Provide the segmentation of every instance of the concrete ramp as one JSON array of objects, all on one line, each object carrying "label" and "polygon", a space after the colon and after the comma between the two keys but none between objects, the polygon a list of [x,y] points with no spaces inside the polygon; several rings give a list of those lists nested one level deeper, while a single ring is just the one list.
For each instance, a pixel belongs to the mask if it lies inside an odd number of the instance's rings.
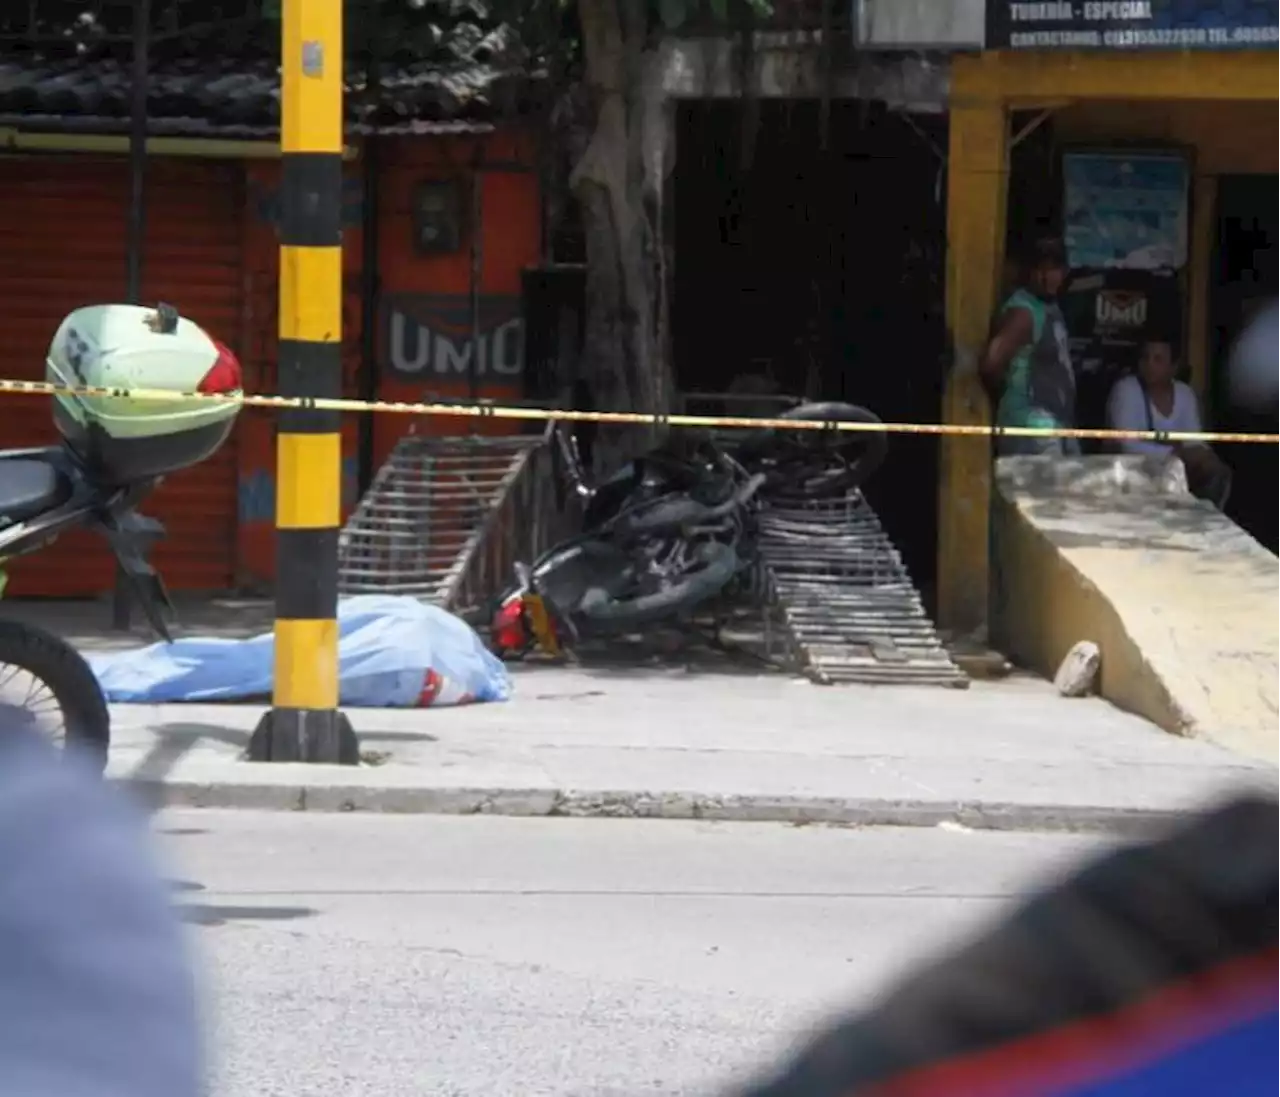
[{"label": "concrete ramp", "polygon": [[1100,456],[1066,460],[1036,457],[1000,458],[993,503],[992,630],[996,642],[1018,661],[1051,676],[1071,646],[1084,639],[1098,643],[1102,654],[1100,687],[1103,697],[1175,734],[1205,738],[1241,753],[1275,762],[1278,754],[1277,684],[1280,561],[1232,522],[1188,493],[1180,465],[1140,457]]}]

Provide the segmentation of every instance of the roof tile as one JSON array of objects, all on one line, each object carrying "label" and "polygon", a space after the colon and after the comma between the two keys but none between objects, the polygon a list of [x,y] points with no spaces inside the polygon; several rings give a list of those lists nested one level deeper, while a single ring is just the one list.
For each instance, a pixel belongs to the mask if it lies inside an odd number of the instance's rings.
[{"label": "roof tile", "polygon": [[[530,106],[533,84],[525,69],[518,38],[510,28],[459,21],[447,27],[427,58],[407,53],[386,59],[381,66],[381,89],[374,101],[364,67],[347,67],[345,112],[352,132],[441,132],[440,127],[487,128],[500,117],[521,113]],[[279,132],[279,69],[272,40],[265,45],[260,37],[239,40],[228,56],[214,43],[201,43],[196,51],[178,52],[171,43],[156,48],[148,83],[149,132],[158,135],[263,135]],[[132,98],[129,50],[44,53],[25,47],[0,51],[0,117],[10,126],[120,132],[128,129]]]}]

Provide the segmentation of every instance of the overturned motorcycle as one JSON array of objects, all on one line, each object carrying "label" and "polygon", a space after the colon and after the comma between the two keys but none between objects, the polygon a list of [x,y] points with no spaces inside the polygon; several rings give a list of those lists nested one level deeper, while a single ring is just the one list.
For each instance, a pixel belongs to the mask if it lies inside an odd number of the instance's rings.
[{"label": "overturned motorcycle", "polygon": [[[584,640],[641,632],[663,622],[685,621],[711,601],[754,587],[756,515],[772,499],[831,500],[859,489],[881,465],[887,453],[887,434],[875,431],[844,432],[810,430],[754,432],[730,449],[701,438],[680,451],[659,449],[629,463],[598,487],[588,487],[575,447],[565,430],[555,432],[560,471],[583,507],[582,533],[550,549],[531,564],[516,564],[514,584],[502,594],[488,624],[491,647],[504,658],[520,658],[536,649],[554,656]],[[850,421],[874,426],[881,422],[873,413],[851,404],[800,404],[783,418],[827,422]]]}]

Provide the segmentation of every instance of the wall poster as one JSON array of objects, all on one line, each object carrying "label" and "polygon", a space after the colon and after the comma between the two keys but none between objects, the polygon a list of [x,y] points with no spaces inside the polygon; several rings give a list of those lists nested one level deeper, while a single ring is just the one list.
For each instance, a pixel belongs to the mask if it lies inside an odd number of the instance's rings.
[{"label": "wall poster", "polygon": [[1077,421],[1084,427],[1105,427],[1106,401],[1115,380],[1134,369],[1144,339],[1159,338],[1172,342],[1177,354],[1183,327],[1183,298],[1180,273],[1187,261],[1189,209],[1190,163],[1178,152],[1107,150],[1078,150],[1063,154],[1064,239],[1071,275],[1063,301],[1077,377]]},{"label": "wall poster", "polygon": [[1190,166],[1186,158],[1176,153],[1100,152],[1066,152],[1063,157],[1064,235],[1071,268],[1105,269],[1180,270],[1186,263],[1188,230]]}]

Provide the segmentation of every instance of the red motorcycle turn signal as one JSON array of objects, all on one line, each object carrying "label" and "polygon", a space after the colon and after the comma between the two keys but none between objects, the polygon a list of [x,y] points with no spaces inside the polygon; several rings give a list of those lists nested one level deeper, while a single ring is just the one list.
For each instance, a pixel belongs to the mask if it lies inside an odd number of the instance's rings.
[{"label": "red motorcycle turn signal", "polygon": [[527,646],[529,639],[525,621],[522,597],[516,596],[505,602],[493,616],[490,626],[490,631],[492,646],[497,654],[522,652]]}]

